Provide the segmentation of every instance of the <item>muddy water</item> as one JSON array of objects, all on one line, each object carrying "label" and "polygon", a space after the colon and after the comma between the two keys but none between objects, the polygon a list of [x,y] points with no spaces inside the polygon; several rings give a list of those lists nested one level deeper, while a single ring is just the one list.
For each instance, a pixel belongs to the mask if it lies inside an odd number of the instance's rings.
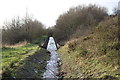
[{"label": "muddy water", "polygon": [[58,63],[60,59],[58,54],[56,52],[57,48],[53,37],[50,37],[48,42],[47,49],[50,53],[51,57],[49,61],[46,62],[48,62],[46,68],[46,70],[43,75],[43,78],[57,78],[55,79],[59,78],[55,75],[59,73],[58,67],[59,63]]}]

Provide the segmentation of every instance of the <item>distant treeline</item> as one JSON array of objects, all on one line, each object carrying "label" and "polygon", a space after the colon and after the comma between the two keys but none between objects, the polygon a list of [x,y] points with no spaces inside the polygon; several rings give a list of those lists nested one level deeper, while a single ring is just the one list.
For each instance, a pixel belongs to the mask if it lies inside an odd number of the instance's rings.
[{"label": "distant treeline", "polygon": [[79,6],[71,8],[66,12],[60,15],[56,22],[56,25],[47,29],[46,29],[42,23],[29,17],[29,16],[22,19],[17,18],[12,20],[10,23],[6,23],[5,25],[2,33],[3,37],[3,43],[12,44],[18,43],[18,42],[26,40],[26,41],[31,42],[39,38],[43,35],[50,35],[54,36],[57,42],[61,42],[66,41],[72,38],[76,38],[87,34],[91,33],[92,31],[96,26],[100,22],[105,19],[108,15],[107,10],[105,7],[101,7],[96,5],[89,4],[91,5],[85,6]]},{"label": "distant treeline", "polygon": [[43,24],[40,22],[36,20],[34,20],[29,16],[24,17],[26,18],[21,19],[18,17],[11,20],[11,22],[5,23],[4,27],[3,25],[2,36],[2,43],[5,44],[13,44],[23,41],[31,42],[39,38],[43,35],[47,33],[46,32],[45,30],[46,30]]}]

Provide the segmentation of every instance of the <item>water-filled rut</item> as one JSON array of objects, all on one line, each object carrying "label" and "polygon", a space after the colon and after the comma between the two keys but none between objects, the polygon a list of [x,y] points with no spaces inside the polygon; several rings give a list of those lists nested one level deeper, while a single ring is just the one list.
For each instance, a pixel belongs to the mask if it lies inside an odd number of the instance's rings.
[{"label": "water-filled rut", "polygon": [[47,44],[47,49],[50,53],[50,57],[51,56],[49,61],[47,61],[46,71],[44,72],[43,77],[44,78],[56,78],[57,80],[58,76],[56,76],[59,72],[58,66],[59,64],[60,59],[59,56],[56,51],[57,49],[54,38],[53,37],[49,37],[48,46]]}]

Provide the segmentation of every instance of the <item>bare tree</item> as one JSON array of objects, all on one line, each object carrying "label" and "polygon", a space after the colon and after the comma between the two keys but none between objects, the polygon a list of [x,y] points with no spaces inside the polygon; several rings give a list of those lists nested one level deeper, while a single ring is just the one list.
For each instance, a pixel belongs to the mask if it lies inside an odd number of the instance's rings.
[{"label": "bare tree", "polygon": [[[78,35],[84,35],[84,32],[85,34],[87,30],[95,26],[96,25],[108,15],[107,13],[107,9],[104,7],[99,7],[96,5],[91,5],[91,4],[88,6],[82,6],[74,7],[70,9],[65,13],[59,16],[59,17],[56,22],[56,25],[54,26],[55,28],[55,32],[54,34],[58,41],[63,40],[67,40],[71,37],[70,36],[76,33],[76,31],[80,31],[82,32]],[[80,29],[82,30],[77,30]]]},{"label": "bare tree", "polygon": [[3,35],[2,34],[3,38],[3,43],[8,44],[14,44],[19,42],[22,41],[27,40],[25,41],[31,42],[39,38],[43,35],[45,34],[45,29],[42,23],[36,20],[34,20],[30,17],[28,16],[23,19],[18,18],[20,17],[14,18],[12,19],[11,22],[5,24],[4,27],[6,28],[4,28],[2,33]]}]

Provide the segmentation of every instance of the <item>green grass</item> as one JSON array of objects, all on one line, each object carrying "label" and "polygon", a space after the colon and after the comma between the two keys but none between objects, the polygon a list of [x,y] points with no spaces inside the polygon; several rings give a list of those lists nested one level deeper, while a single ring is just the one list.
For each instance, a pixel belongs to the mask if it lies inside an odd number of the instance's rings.
[{"label": "green grass", "polygon": [[23,65],[25,64],[21,62],[31,55],[35,54],[35,52],[39,49],[37,45],[29,44],[26,45],[21,47],[13,48],[4,48],[2,49],[2,53],[1,52],[0,54],[2,54],[2,71],[4,73],[6,71],[14,72],[13,67],[18,67]]},{"label": "green grass", "polygon": [[[26,78],[29,73],[26,73],[27,71],[24,72],[24,69],[22,72],[21,68],[22,69],[26,66],[27,66],[26,69],[30,71],[34,71],[32,70],[36,68],[33,67],[38,66],[38,63],[34,62],[33,59],[36,59],[37,54],[41,54],[37,57],[38,61],[41,60],[41,61],[44,60],[44,64],[42,65],[39,64],[39,68],[40,67],[42,66],[41,70],[43,71],[45,70],[44,66],[45,68],[47,61],[49,58],[49,54],[46,54],[46,50],[44,50],[38,47],[38,45],[32,44],[28,44],[26,45],[21,47],[13,48],[4,48],[2,49],[2,53],[0,53],[2,56],[2,67],[1,65],[2,69],[2,73],[3,77],[20,77],[18,78],[24,77]],[[36,76],[29,76],[33,78]],[[41,57],[45,57],[46,59],[41,58]],[[42,73],[44,72],[41,72],[38,74]],[[38,70],[38,67],[37,68]],[[27,74],[24,74],[25,73]]]}]

